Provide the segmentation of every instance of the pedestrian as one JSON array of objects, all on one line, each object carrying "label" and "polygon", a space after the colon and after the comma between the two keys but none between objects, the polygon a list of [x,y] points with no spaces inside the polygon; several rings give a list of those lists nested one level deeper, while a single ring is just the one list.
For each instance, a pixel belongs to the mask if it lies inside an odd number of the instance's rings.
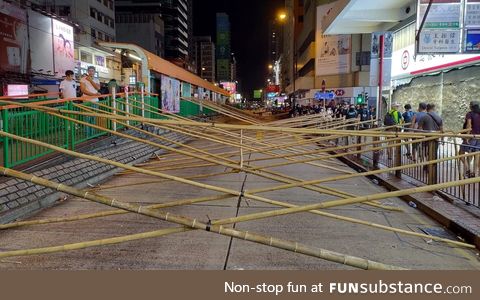
[{"label": "pedestrian", "polygon": [[[100,82],[97,78],[94,78],[95,74],[95,67],[89,66],[87,69],[87,76],[83,76],[80,82],[80,88],[83,95],[91,97],[98,96],[100,95],[99,91],[101,87]],[[101,124],[102,120],[95,121],[95,117],[86,117],[86,122],[92,124]],[[86,129],[86,133],[87,137],[93,136],[96,132],[94,128],[87,126]],[[95,98],[90,98],[89,101],[95,103],[99,102],[99,97]],[[96,104],[92,104],[91,107],[94,110],[98,108]]]},{"label": "pedestrian", "polygon": [[[419,123],[422,118],[426,116],[427,105],[425,102],[421,102],[418,107],[418,110],[414,115],[411,122],[411,128],[417,131],[419,127]],[[416,162],[418,157],[422,162],[424,157],[425,157],[423,152],[422,154],[422,151],[420,151],[420,156],[416,155],[418,154],[418,150],[422,150],[419,146],[419,143],[413,143],[412,146],[412,162]]]},{"label": "pedestrian", "polygon": [[[399,109],[400,105],[398,103],[394,103],[392,106],[392,108],[385,116],[384,121],[384,125],[388,127],[392,126],[399,125],[402,123],[402,115],[399,111]],[[396,129],[395,127],[394,130]]]},{"label": "pedestrian", "polygon": [[[473,177],[480,176],[480,138],[472,138],[467,140],[467,145],[462,145],[460,154],[471,153],[478,153],[474,159],[468,159],[466,162],[464,158],[462,160],[466,167],[466,171],[465,173],[466,177]],[[476,135],[480,135],[480,102],[476,101],[472,101],[470,104],[470,112],[466,115],[465,119],[465,123],[464,127],[468,130],[466,134]],[[471,165],[473,160],[474,165],[472,172],[470,169]]]},{"label": "pedestrian", "polygon": [[[407,127],[410,127],[411,124],[414,116],[415,114],[412,110],[412,108],[410,104],[406,104],[404,107],[405,111],[402,115],[404,123],[404,131],[408,131]],[[406,156],[408,159],[412,159],[412,144],[406,144],[406,149],[407,151]],[[410,142],[412,140],[410,139],[406,139],[406,142]]]},{"label": "pedestrian", "polygon": [[65,73],[65,79],[61,82],[59,87],[60,93],[60,97],[63,99],[69,99],[69,100],[73,99],[77,97],[77,83],[74,78],[74,72],[71,70],[67,70]]},{"label": "pedestrian", "polygon": [[358,114],[360,118],[360,121],[363,122],[361,126],[362,129],[369,129],[371,124],[371,123],[367,121],[371,121],[372,117],[370,110],[369,110],[365,104],[362,104],[359,109]]},{"label": "pedestrian", "polygon": [[[101,87],[100,85],[100,81],[96,78],[94,78],[95,72],[95,67],[91,66],[89,66],[87,70],[88,73],[87,76],[83,77],[80,82],[81,90],[84,95],[92,97],[93,96],[98,96],[100,95],[99,91]],[[92,102],[98,102],[99,100],[98,98],[94,98],[89,100]]]},{"label": "pedestrian", "polygon": [[406,124],[410,124],[412,121],[415,114],[412,110],[412,108],[410,104],[406,104],[404,107],[405,111],[402,115],[404,123]]},{"label": "pedestrian", "polygon": [[443,121],[441,117],[436,113],[436,106],[433,104],[428,104],[427,107],[427,111],[426,116],[425,116],[420,120],[418,125],[420,130],[423,130],[433,132],[443,132]]},{"label": "pedestrian", "polygon": [[[395,125],[400,125],[402,122],[402,115],[399,111],[399,109],[400,105],[398,103],[394,103],[391,110],[387,112],[387,113],[384,118],[384,126],[389,127],[385,130],[390,131],[398,131],[398,129]],[[387,154],[388,160],[392,160],[393,154],[393,147],[388,147],[387,150]],[[396,142],[390,142],[387,144],[391,145],[395,143]]]},{"label": "pedestrian", "polygon": [[[443,132],[443,121],[441,117],[436,113],[436,106],[433,104],[427,104],[427,113],[419,122],[419,129],[430,132]],[[437,159],[438,155],[438,140],[433,140],[431,141],[423,142],[423,149],[425,154],[428,155],[428,160],[433,160]],[[428,170],[428,166],[425,166],[424,169],[426,171]]]}]

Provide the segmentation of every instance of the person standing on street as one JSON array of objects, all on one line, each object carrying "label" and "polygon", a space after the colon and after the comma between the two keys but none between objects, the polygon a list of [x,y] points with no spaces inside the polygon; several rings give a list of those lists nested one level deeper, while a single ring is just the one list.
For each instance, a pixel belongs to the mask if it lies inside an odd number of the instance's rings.
[{"label": "person standing on street", "polygon": [[[418,110],[414,115],[412,119],[410,127],[415,130],[419,129],[419,123],[422,118],[426,116],[427,104],[423,102],[422,101],[419,105]],[[415,143],[413,144],[412,145],[412,158],[413,162],[416,162],[418,157],[422,162],[424,157],[424,152],[423,154],[421,150],[420,153],[420,157],[417,156],[417,155],[419,148],[419,143]]]},{"label": "person standing on street", "polygon": [[[100,95],[99,91],[101,87],[100,82],[97,78],[94,78],[95,72],[95,67],[91,66],[89,66],[87,70],[88,74],[87,76],[82,78],[80,82],[81,91],[83,95],[90,96],[98,96]],[[92,102],[98,102],[99,100],[98,98],[94,98],[89,100]]]},{"label": "person standing on street", "polygon": [[59,87],[60,91],[60,97],[63,99],[73,99],[77,97],[77,83],[74,78],[74,72],[71,70],[67,70],[65,73],[65,79],[61,82]]},{"label": "person standing on street", "polygon": [[[443,132],[443,120],[435,111],[436,108],[434,104],[427,104],[427,114],[419,122],[419,129],[430,132]],[[423,142],[423,148],[424,152],[428,158],[427,160],[436,160],[438,156],[438,140],[434,140],[432,141]],[[428,166],[425,166],[424,169],[426,171],[428,170]]]},{"label": "person standing on street", "polygon": [[[410,104],[406,104],[404,107],[405,111],[402,115],[404,123],[404,131],[409,131],[406,128],[411,126],[412,121],[415,114],[412,110],[412,108]],[[407,150],[406,156],[408,159],[412,159],[412,146],[411,144],[407,144],[406,146],[406,150]],[[409,139],[405,140],[408,142],[411,140]]]}]

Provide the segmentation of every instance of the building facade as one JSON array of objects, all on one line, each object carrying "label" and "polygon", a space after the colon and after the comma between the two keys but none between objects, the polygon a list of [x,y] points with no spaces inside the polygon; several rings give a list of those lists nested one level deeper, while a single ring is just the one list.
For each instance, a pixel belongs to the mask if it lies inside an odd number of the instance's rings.
[{"label": "building facade", "polygon": [[217,81],[221,82],[224,81],[231,81],[231,32],[229,16],[224,13],[217,13],[216,18],[216,55]]},{"label": "building facade", "polygon": [[165,28],[161,13],[161,3],[153,3],[138,9],[139,4],[137,1],[129,0],[115,0],[116,12],[116,24],[117,42],[123,42],[136,44],[161,57],[165,57]]},{"label": "building facade", "polygon": [[[192,66],[191,48],[192,16],[192,2],[189,0],[159,0],[155,1],[149,0],[117,0],[115,5],[117,11],[117,15],[122,15],[129,14],[138,15],[141,20],[146,15],[155,15],[159,17],[163,20],[164,28],[164,42],[159,41],[158,38],[150,36],[151,43],[156,44],[157,41],[164,46],[162,50],[166,59],[179,66],[193,72],[195,71]],[[160,32],[157,32],[157,37],[160,37]],[[158,24],[156,20],[154,24]],[[157,26],[156,30],[161,26]],[[154,25],[149,26],[154,27]]]},{"label": "building facade", "polygon": [[216,61],[215,56],[215,45],[212,41],[212,38],[209,36],[203,36],[199,37],[195,37],[194,40],[195,60],[195,64],[197,67],[197,75],[203,79],[207,80],[211,82],[215,82],[216,76],[216,70],[215,65]]}]

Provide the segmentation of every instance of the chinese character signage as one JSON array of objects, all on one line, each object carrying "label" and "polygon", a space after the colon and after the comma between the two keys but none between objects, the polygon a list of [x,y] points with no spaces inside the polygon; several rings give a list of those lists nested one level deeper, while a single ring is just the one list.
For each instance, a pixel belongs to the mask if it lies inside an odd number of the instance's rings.
[{"label": "chinese character signage", "polygon": [[425,21],[418,40],[417,51],[418,54],[441,54],[445,53],[456,54],[480,52],[479,36],[480,30],[480,0],[434,0],[426,17],[425,16],[430,0],[419,0],[419,10],[417,25],[417,31],[420,27],[420,24]]}]

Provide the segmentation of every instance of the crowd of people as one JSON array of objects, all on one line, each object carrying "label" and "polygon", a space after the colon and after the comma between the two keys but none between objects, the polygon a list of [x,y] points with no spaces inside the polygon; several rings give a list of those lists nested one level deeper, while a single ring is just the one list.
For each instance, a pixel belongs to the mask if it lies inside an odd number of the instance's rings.
[{"label": "crowd of people", "polygon": [[[404,131],[433,132],[444,132],[444,123],[442,117],[437,113],[435,104],[430,104],[421,102],[415,111],[410,104],[405,105],[402,113],[400,104],[394,103],[389,111],[384,115],[383,122],[383,126],[388,130],[395,131],[400,129]],[[325,113],[335,118],[356,119],[360,125],[350,126],[346,129],[369,129],[372,123],[367,121],[375,119],[376,115],[376,110],[374,107],[365,105],[352,105],[347,103],[337,104],[333,100],[325,106],[321,105],[295,105],[290,111],[290,116],[293,117],[314,114]],[[461,160],[465,168],[465,177],[471,177],[480,176],[480,137],[474,137],[472,138],[464,138],[463,143],[460,148],[460,155],[468,153],[478,153],[475,158],[471,157],[468,159],[465,158]],[[470,104],[470,110],[466,115],[464,120],[463,133],[476,136],[480,134],[480,102],[473,100]],[[414,162],[418,160],[424,161],[429,150],[429,142],[424,142],[422,148],[418,143],[408,144],[406,156]],[[437,152],[438,144],[433,152]]]},{"label": "crowd of people", "polygon": [[[400,105],[396,104],[392,105],[392,109],[385,115],[383,125],[389,127],[397,125],[403,125],[404,130],[435,132],[443,132],[444,128],[443,120],[440,115],[436,112],[436,106],[433,104],[422,103],[419,104],[417,111],[413,111],[410,104],[405,105],[403,114],[399,111]],[[480,137],[474,137],[472,138],[464,138],[458,155],[462,155],[468,153],[479,153],[474,160],[474,157],[460,159],[465,168],[465,177],[471,177],[480,176]],[[480,135],[480,102],[473,100],[470,104],[470,110],[465,116],[463,128],[463,133],[470,135]],[[425,152],[428,152],[428,143],[422,143],[424,149],[420,149],[418,144],[407,145],[407,157],[416,162],[418,158],[422,159],[422,156],[426,156]]]},{"label": "crowd of people", "polygon": [[[325,106],[321,105],[302,105],[296,104],[290,111],[290,117],[294,117],[314,114],[325,113],[333,117],[338,118],[353,119],[357,119],[361,122],[365,122],[374,119],[376,115],[376,110],[373,106],[368,107],[366,104],[356,105],[351,105],[347,103],[336,104],[333,100]],[[366,128],[367,124],[365,124],[364,128]]]}]

